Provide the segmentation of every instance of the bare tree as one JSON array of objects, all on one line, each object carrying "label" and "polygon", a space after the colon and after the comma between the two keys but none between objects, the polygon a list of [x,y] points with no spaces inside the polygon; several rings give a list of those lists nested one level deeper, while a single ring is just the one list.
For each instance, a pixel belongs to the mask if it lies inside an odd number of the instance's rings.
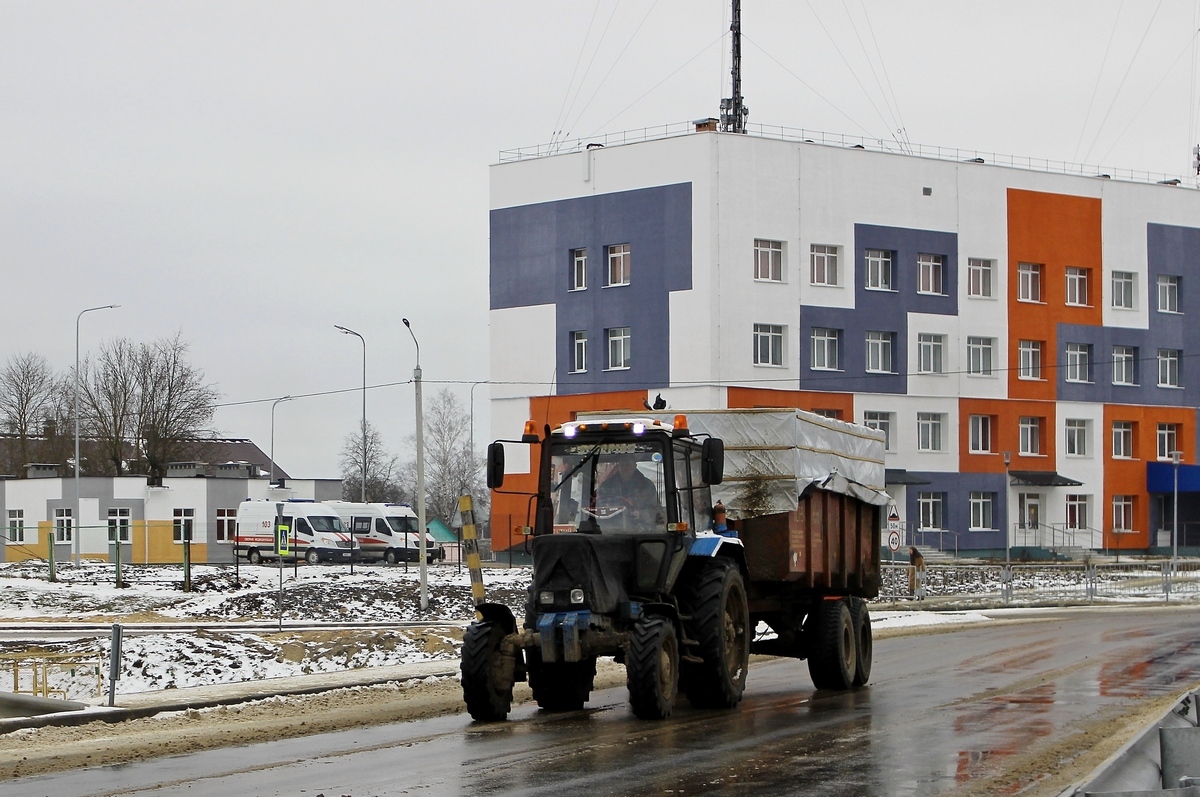
[{"label": "bare tree", "polygon": [[54,421],[52,413],[58,378],[46,359],[40,354],[26,353],[12,356],[0,373],[0,428],[15,437],[8,462],[1,464],[10,472],[17,472],[41,453],[39,443],[49,430],[47,421]]},{"label": "bare tree", "polygon": [[138,401],[138,388],[139,356],[138,347],[128,339],[117,339],[102,344],[94,361],[90,356],[81,363],[79,376],[81,425],[91,439],[96,459],[95,467],[80,468],[95,473],[120,476],[127,472],[128,445],[131,438]]},{"label": "bare tree", "polygon": [[[366,426],[367,458],[366,500],[372,502],[401,502],[411,495],[404,490],[400,480],[399,458],[385,450],[380,433],[367,421]],[[362,497],[363,436],[356,431],[346,437],[340,456],[344,500],[357,501]]]},{"label": "bare tree", "polygon": [[470,493],[476,499],[476,517],[486,517],[487,495],[483,480],[482,459],[474,450],[470,435],[470,415],[457,396],[448,389],[444,388],[436,393],[424,412],[424,434],[426,474],[426,520],[436,517],[449,524],[457,509],[458,496]]},{"label": "bare tree", "polygon": [[208,436],[218,394],[214,387],[205,383],[203,371],[189,363],[186,358],[188,345],[177,332],[174,337],[161,339],[151,344],[143,344],[138,351],[138,427],[148,474],[155,477],[164,477],[168,462],[185,460],[192,457],[200,438]]}]

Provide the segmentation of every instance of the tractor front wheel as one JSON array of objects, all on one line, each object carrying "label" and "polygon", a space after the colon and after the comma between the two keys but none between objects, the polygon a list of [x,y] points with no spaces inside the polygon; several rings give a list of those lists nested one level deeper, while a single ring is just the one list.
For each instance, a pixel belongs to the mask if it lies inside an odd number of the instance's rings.
[{"label": "tractor front wheel", "polygon": [[461,664],[461,678],[464,700],[472,718],[478,721],[496,721],[505,719],[511,708],[513,689],[512,667],[506,666],[501,646],[505,635],[502,626],[486,621],[477,621],[470,624],[464,633]]},{"label": "tractor front wheel", "polygon": [[626,657],[627,682],[633,714],[642,719],[665,719],[672,713],[678,689],[679,675],[679,653],[677,636],[673,624],[665,618],[651,617],[637,624],[631,634],[628,653]]}]

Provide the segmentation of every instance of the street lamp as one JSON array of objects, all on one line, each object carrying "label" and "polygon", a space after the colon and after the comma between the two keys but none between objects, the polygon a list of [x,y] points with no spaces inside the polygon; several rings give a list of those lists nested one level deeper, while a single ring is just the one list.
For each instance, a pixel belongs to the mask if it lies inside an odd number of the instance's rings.
[{"label": "street lamp", "polygon": [[1005,534],[1006,566],[1011,566],[1011,553],[1010,534],[1012,527],[1011,518],[1008,513],[1010,508],[1010,499],[1009,495],[1010,477],[1011,452],[1006,451],[1002,454],[1005,468],[1005,482],[1004,486],[1005,508]]},{"label": "street lamp", "polygon": [[[74,475],[76,498],[75,517],[73,521],[77,527],[80,519],[81,511],[80,480],[80,420],[79,397],[79,354],[80,320],[85,313],[101,310],[117,308],[121,305],[112,304],[84,309],[78,313],[76,322],[74,390]],[[71,529],[74,540],[74,562],[78,563],[81,555],[80,530],[78,527]]]},{"label": "street lamp", "polygon": [[427,562],[424,454],[423,439],[422,374],[420,363],[420,354],[419,343],[407,318],[402,318],[402,322],[411,334],[416,348],[416,363],[413,373],[415,393],[417,467],[417,489],[420,588],[420,608],[424,612],[428,607]]},{"label": "street lamp", "polygon": [[345,334],[357,336],[362,344],[363,371],[362,386],[362,453],[361,489],[361,502],[366,503],[366,490],[368,454],[366,412],[366,392],[367,388],[366,373],[366,347],[365,340],[362,335],[341,325],[335,325],[335,329]]},{"label": "street lamp", "polygon": [[274,460],[275,418],[275,409],[278,403],[291,400],[292,396],[289,395],[279,398],[274,401],[271,408],[270,447],[270,472],[268,488],[274,486],[275,466]]},{"label": "street lamp", "polygon": [[1173,513],[1172,534],[1173,540],[1172,569],[1172,574],[1177,573],[1178,543],[1178,537],[1179,533],[1178,524],[1178,502],[1179,488],[1178,484],[1179,468],[1182,457],[1182,452],[1176,450],[1170,453],[1174,468],[1173,503]]}]

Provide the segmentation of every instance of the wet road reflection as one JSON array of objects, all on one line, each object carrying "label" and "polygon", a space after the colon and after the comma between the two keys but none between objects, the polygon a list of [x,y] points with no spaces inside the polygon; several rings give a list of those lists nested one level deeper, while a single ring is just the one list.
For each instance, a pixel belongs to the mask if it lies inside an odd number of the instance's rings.
[{"label": "wet road reflection", "polygon": [[736,712],[697,711],[683,704],[666,723],[639,722],[628,712],[623,689],[596,693],[585,712],[547,716],[530,707],[519,708],[508,723],[476,725],[463,716],[362,730],[4,784],[4,794],[94,795],[108,793],[170,795],[405,795],[656,795],[947,795],[966,784],[1000,774],[1016,760],[1078,733],[1083,724],[1149,697],[1173,695],[1200,678],[1200,622],[1197,611],[1124,609],[1062,612],[1046,623],[1007,625],[876,641],[873,685],[848,694],[814,692],[804,662],[773,660],[753,668],[745,701]]}]

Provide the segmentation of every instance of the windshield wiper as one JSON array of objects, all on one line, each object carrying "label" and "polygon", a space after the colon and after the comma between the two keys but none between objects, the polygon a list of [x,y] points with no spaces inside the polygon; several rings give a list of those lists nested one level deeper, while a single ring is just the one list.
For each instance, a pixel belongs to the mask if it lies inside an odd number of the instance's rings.
[{"label": "windshield wiper", "polygon": [[602,444],[598,443],[569,471],[563,477],[560,481],[551,488],[551,492],[557,492],[561,487],[565,483],[572,477],[592,458],[597,454]]}]

